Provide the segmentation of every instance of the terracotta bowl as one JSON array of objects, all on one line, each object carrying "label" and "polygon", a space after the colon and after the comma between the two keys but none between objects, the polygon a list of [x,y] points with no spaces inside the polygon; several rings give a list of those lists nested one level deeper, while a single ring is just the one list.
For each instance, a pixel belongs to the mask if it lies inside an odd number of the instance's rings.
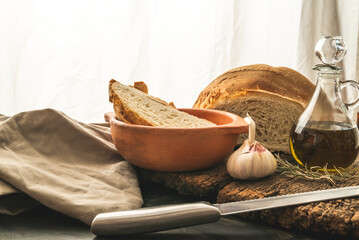
[{"label": "terracotta bowl", "polygon": [[195,109],[189,108],[180,110],[204,119],[209,120],[218,125],[213,127],[193,128],[168,128],[147,126],[128,124],[117,120],[114,113],[105,113],[105,120],[110,123],[112,138],[115,145],[118,151],[127,161],[136,166],[147,169],[163,171],[190,171],[208,168],[217,164],[225,160],[232,152],[236,144],[239,133],[248,132],[248,124],[240,117],[234,114],[223,111],[204,109]]}]

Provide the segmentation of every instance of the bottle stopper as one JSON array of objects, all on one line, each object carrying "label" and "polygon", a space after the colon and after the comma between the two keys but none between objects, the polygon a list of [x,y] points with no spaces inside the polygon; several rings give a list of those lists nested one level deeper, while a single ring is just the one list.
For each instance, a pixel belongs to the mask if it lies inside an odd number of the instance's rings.
[{"label": "bottle stopper", "polygon": [[317,43],[315,47],[315,53],[322,63],[326,65],[334,65],[341,61],[344,57],[347,51],[346,43],[345,42],[342,37],[343,36],[323,36]]}]

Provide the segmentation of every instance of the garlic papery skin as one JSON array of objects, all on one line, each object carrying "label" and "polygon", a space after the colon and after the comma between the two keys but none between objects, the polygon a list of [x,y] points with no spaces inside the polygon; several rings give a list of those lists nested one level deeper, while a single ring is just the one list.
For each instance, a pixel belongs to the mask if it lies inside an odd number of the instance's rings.
[{"label": "garlic papery skin", "polygon": [[254,139],[254,134],[255,128],[254,121],[248,116],[245,120],[249,122],[249,138],[244,142],[240,148],[231,154],[227,161],[227,170],[230,175],[234,178],[245,180],[246,179],[256,179],[264,177],[273,174],[276,170],[277,166],[277,162],[275,158],[270,151],[269,151],[262,145]]}]

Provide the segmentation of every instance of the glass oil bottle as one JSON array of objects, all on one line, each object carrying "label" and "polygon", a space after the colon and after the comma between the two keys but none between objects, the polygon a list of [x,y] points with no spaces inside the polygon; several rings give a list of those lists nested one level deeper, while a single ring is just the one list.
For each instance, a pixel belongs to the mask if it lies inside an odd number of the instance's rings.
[{"label": "glass oil bottle", "polygon": [[[346,52],[346,46],[344,40],[339,36],[327,36],[321,38],[316,45],[315,52],[323,64],[314,65],[313,69],[317,72],[317,78],[316,87],[312,97],[308,105],[302,114],[293,124],[290,135],[290,147],[292,155],[298,163],[304,166],[326,168],[331,171],[337,168],[345,168],[351,165],[357,157],[359,149],[359,133],[357,125],[350,113],[349,109],[356,107],[359,103],[359,84],[353,80],[340,81],[339,77],[342,69],[334,64],[342,60]],[[342,89],[349,86],[353,87],[358,91],[357,99],[351,103],[347,103],[343,102],[341,94]]]}]

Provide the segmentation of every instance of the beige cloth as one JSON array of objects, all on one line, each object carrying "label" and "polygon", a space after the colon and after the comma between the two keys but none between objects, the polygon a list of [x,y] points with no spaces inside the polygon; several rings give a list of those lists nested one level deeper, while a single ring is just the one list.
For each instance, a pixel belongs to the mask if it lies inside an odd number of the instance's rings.
[{"label": "beige cloth", "polygon": [[[18,196],[17,189],[46,206],[89,224],[98,213],[104,212],[126,210],[140,208],[143,202],[135,171],[117,152],[111,140],[110,130],[108,126],[97,124],[86,124],[75,121],[64,114],[52,109],[40,110],[20,113],[11,117],[0,115],[0,177],[4,182],[0,181],[0,202],[10,196]],[[3,213],[15,213],[6,210],[6,206],[0,206]],[[33,203],[24,204],[25,209],[31,207]]]}]

